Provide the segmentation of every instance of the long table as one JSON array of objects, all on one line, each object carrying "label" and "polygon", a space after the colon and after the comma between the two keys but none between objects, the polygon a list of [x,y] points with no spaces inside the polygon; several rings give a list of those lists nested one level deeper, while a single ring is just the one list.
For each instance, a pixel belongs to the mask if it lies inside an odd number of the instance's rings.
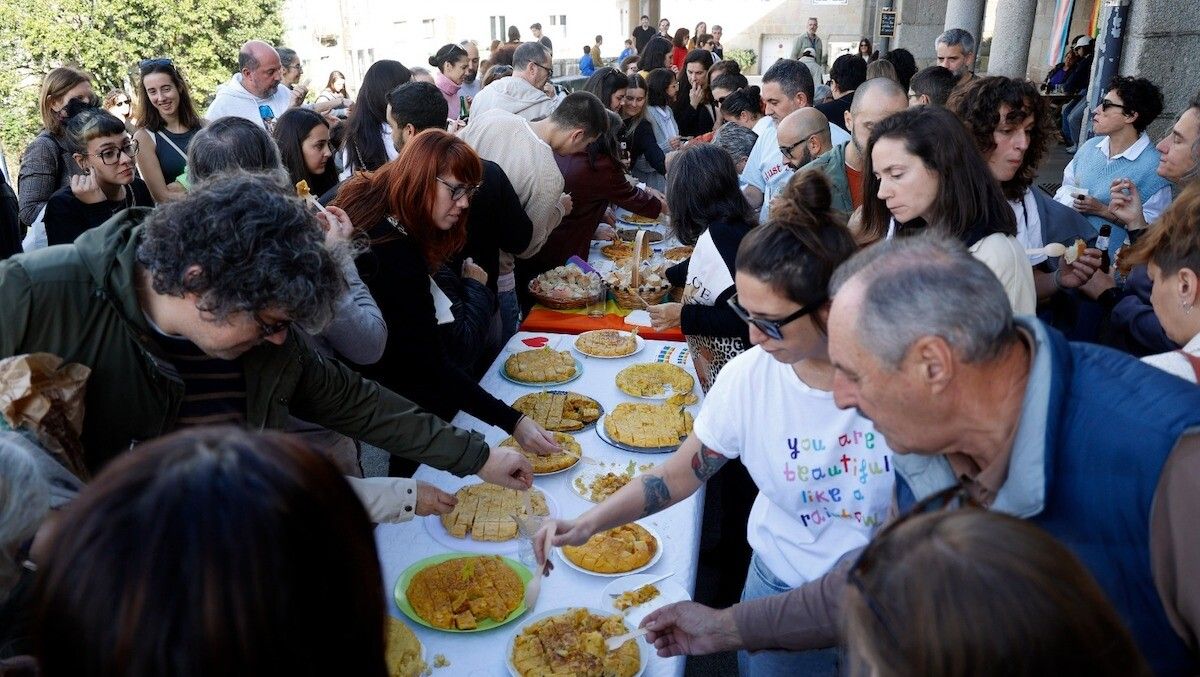
[{"label": "long table", "polygon": [[[391,614],[406,621],[426,647],[427,659],[432,665],[434,655],[442,654],[451,662],[447,668],[434,671],[434,675],[509,675],[506,654],[508,643],[527,617],[552,609],[574,606],[600,607],[603,588],[615,579],[585,574],[564,565],[556,553],[554,572],[544,580],[537,607],[510,624],[479,633],[449,633],[428,629],[404,617],[391,595],[401,573],[413,562],[451,550],[433,536],[427,521],[436,517],[418,517],[407,523],[377,526],[376,537]],[[661,536],[662,558],[644,573],[674,573],[672,579],[694,594],[703,501],[703,488],[695,495],[641,522],[648,525]],[[575,353],[584,367],[580,379],[552,389],[567,389],[594,397],[608,411],[621,402],[633,399],[616,389],[615,374],[626,366],[639,362],[658,361],[674,363],[695,374],[686,343],[649,340],[639,354],[619,359],[592,358]],[[522,332],[513,337],[480,381],[483,388],[508,403],[520,396],[540,389],[516,384],[504,379],[499,372],[510,353],[543,343],[555,349],[572,351],[574,335]],[[594,505],[573,492],[570,484],[576,472],[588,467],[582,462],[570,471],[536,478],[535,487],[546,493],[562,518],[575,517]],[[624,452],[602,441],[593,427],[576,435],[585,455],[620,470],[629,463],[662,463],[668,456]],[[651,677],[683,674],[684,658],[661,659],[640,639],[648,659],[644,675]],[[452,492],[477,478],[461,478],[422,465],[414,477]],[[462,412],[452,422],[457,426],[482,431],[493,446],[508,436],[504,432]],[[699,404],[689,408],[695,414]],[[701,397],[698,385],[694,392]]]}]

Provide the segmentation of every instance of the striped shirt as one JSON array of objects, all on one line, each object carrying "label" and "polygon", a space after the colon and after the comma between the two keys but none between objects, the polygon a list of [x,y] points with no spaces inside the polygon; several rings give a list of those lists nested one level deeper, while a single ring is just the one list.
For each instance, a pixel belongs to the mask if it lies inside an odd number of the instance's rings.
[{"label": "striped shirt", "polygon": [[241,425],[245,422],[247,409],[245,377],[240,359],[231,361],[209,356],[193,343],[185,338],[164,334],[154,326],[153,334],[166,360],[174,366],[184,384],[184,396],[177,415],[176,428],[204,425],[228,424]]}]

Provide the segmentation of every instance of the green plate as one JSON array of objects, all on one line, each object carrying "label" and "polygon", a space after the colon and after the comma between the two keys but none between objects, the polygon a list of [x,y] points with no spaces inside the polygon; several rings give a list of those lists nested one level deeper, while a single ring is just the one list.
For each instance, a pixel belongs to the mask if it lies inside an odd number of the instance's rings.
[{"label": "green plate", "polygon": [[[399,609],[411,620],[430,629],[454,633],[470,633],[486,631],[506,624],[520,617],[527,609],[523,600],[504,620],[498,622],[491,619],[480,621],[476,629],[464,630],[439,628],[428,623],[418,615],[407,599],[406,590],[412,578],[419,572],[429,566],[457,558],[480,557],[479,553],[459,552],[451,552],[428,557],[412,564],[403,571],[394,588],[394,599]],[[503,562],[518,575],[525,587],[533,577],[533,573],[519,562],[510,558],[501,556]]]}]

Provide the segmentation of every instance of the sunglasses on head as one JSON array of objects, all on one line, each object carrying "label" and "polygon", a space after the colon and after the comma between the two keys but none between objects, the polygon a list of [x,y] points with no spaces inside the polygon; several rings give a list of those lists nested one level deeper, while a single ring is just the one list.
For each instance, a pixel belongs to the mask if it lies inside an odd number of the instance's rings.
[{"label": "sunglasses on head", "polygon": [[736,292],[727,302],[736,315],[745,322],[753,326],[770,338],[776,340],[783,340],[782,327],[792,322],[819,309],[825,302],[825,298],[812,302],[786,317],[776,320],[770,320],[752,317],[749,313],[738,301],[738,296]]},{"label": "sunglasses on head", "polygon": [[144,75],[153,68],[160,67],[166,67],[174,69],[173,61],[169,58],[157,58],[153,59],[147,59],[139,62],[138,67],[141,74]]}]

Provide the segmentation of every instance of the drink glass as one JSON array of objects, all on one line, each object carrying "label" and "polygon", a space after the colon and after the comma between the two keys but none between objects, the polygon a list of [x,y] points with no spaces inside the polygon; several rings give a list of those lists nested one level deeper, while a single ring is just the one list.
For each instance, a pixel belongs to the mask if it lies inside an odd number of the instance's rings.
[{"label": "drink glass", "polygon": [[588,313],[589,317],[604,317],[606,310],[607,295],[601,280],[598,276],[594,275],[590,277],[588,292]]},{"label": "drink glass", "polygon": [[534,549],[534,539],[546,520],[545,516],[528,516],[517,520],[518,530],[518,557],[520,562],[533,570],[537,569],[536,555]]}]

